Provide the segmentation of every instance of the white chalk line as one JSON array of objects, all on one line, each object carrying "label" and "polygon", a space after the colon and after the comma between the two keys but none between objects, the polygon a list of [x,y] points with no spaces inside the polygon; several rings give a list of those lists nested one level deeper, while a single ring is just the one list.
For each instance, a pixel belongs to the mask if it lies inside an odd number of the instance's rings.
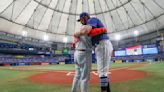
[{"label": "white chalk line", "polygon": [[[75,75],[75,72],[69,72],[65,75],[70,76]],[[98,73],[96,71],[92,71],[91,73],[97,76],[98,76]],[[108,74],[111,74],[111,72],[108,72]]]}]

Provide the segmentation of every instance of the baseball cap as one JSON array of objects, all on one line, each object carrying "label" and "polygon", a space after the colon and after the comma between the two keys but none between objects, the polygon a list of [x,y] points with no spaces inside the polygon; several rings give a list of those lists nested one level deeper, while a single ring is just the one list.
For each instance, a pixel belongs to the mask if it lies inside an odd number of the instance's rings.
[{"label": "baseball cap", "polygon": [[90,16],[87,12],[83,12],[80,14],[80,18],[77,20],[79,23],[80,19],[81,19],[86,16],[90,17],[88,16]]}]

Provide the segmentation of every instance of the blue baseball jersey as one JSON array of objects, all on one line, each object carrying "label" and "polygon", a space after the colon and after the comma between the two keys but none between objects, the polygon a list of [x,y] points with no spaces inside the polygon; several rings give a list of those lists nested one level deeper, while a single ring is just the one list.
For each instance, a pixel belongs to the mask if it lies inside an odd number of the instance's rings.
[{"label": "blue baseball jersey", "polygon": [[[104,27],[103,23],[97,18],[93,17],[93,18],[88,19],[87,24],[88,25],[92,26],[92,28],[100,28]],[[91,41],[92,39],[92,45],[100,44],[99,43],[99,41],[105,39],[109,39],[108,35],[106,34],[108,33],[105,33],[98,35],[94,37],[92,37]]]}]

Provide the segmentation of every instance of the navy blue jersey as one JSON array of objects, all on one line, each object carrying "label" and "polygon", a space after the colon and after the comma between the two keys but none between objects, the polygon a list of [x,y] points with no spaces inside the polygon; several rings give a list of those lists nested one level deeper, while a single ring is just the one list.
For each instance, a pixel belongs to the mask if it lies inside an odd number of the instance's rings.
[{"label": "navy blue jersey", "polygon": [[[87,24],[88,25],[92,26],[92,28],[100,28],[104,27],[103,23],[97,18],[93,17],[93,18],[88,19]],[[98,42],[104,39],[109,39],[108,35],[106,34],[108,33],[105,33],[92,37],[91,41],[92,39],[92,45],[95,45],[100,43]]]}]

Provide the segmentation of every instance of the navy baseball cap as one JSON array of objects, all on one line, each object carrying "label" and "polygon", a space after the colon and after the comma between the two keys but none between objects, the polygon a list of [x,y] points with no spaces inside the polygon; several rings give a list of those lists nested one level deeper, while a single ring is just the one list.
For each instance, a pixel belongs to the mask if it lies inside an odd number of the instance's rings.
[{"label": "navy baseball cap", "polygon": [[81,19],[86,16],[90,17],[88,16],[90,16],[87,12],[83,12],[80,14],[80,18],[77,20],[79,23],[80,19]]}]

